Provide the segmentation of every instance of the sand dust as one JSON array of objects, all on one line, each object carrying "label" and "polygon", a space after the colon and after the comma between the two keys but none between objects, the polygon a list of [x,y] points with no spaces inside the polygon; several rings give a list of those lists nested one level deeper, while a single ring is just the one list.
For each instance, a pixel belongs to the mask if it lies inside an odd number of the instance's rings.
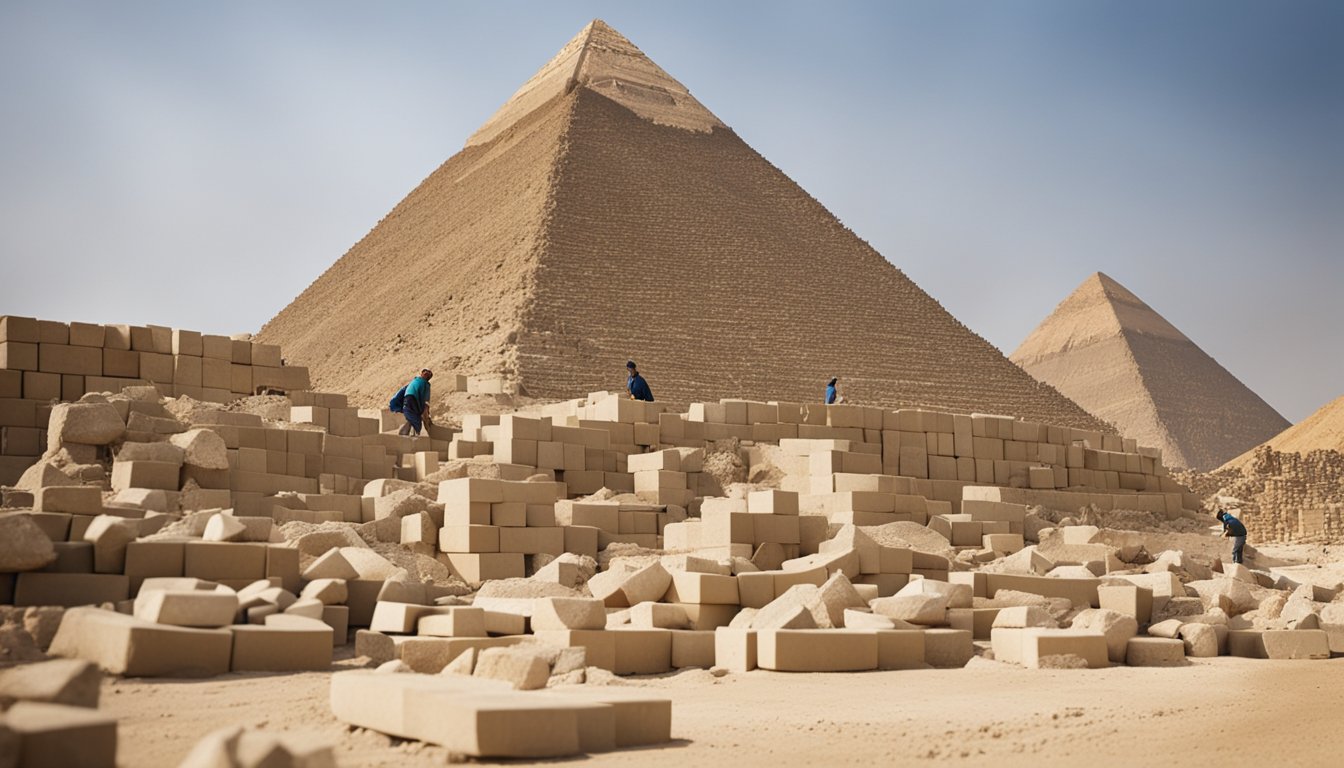
[{"label": "sand dust", "polygon": [[[1045,765],[1131,766],[1175,761],[1195,765],[1330,765],[1338,761],[1338,746],[1331,737],[1344,706],[1344,660],[1305,662],[1220,658],[1194,661],[1184,668],[1111,668],[1100,670],[1028,670],[990,663],[969,669],[796,675],[758,671],[715,678],[702,670],[689,670],[659,678],[629,678],[627,682],[659,692],[673,700],[673,743],[663,748],[590,755],[583,765],[697,766],[702,765],[784,766],[821,765],[979,765],[1039,767]],[[101,708],[120,719],[120,764],[144,768],[176,766],[198,737],[220,726],[238,724],[280,731],[317,732],[336,741],[341,766],[440,767],[451,757],[442,747],[405,742],[336,722],[327,708],[328,673],[282,675],[232,674],[210,680],[186,682],[105,681]],[[360,666],[349,659],[337,667]]]}]

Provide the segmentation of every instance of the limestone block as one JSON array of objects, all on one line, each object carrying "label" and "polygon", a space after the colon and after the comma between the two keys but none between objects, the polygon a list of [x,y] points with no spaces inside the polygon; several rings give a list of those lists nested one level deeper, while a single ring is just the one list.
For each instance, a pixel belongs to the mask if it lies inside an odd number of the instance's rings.
[{"label": "limestone block", "polygon": [[347,581],[361,578],[357,570],[346,560],[342,553],[341,549],[332,549],[320,556],[303,571],[302,578],[309,581],[324,580],[336,580]]},{"label": "limestone block", "polygon": [[864,671],[878,669],[878,639],[877,632],[854,630],[782,629],[759,630],[757,637],[758,665],[762,668],[778,671],[813,672]]},{"label": "limestone block", "polygon": [[895,596],[924,595],[941,595],[947,597],[947,608],[971,608],[973,604],[973,590],[972,585],[963,583],[952,583],[930,579],[920,579],[911,582],[897,592]]},{"label": "limestone block", "polygon": [[51,540],[43,531],[28,515],[18,514],[0,515],[0,573],[7,573],[34,570],[44,567],[55,561],[57,556]]},{"label": "limestone block", "polygon": [[675,603],[659,603],[646,601],[633,606],[630,610],[630,622],[632,626],[650,629],[656,628],[685,630],[690,628],[690,622],[685,610]]},{"label": "limestone block", "polygon": [[1202,623],[1185,623],[1180,627],[1179,636],[1184,644],[1186,657],[1204,658],[1215,657],[1219,655],[1219,641],[1217,633],[1213,626]]},{"label": "limestone block", "polygon": [[545,687],[550,675],[550,669],[543,659],[532,653],[522,652],[512,648],[489,648],[479,652],[474,667],[473,676],[508,682],[515,690],[535,690]]},{"label": "limestone block", "polygon": [[948,609],[947,614],[947,623],[952,628],[970,631],[974,640],[989,640],[991,636],[991,630],[1000,608],[990,608],[966,608]]},{"label": "limestone block", "polygon": [[1171,639],[1180,637],[1180,630],[1184,623],[1179,619],[1169,619],[1149,626],[1148,631],[1149,636]]},{"label": "limestone block", "polygon": [[667,743],[671,738],[672,705],[670,700],[657,694],[628,689],[605,686],[570,687],[554,693],[558,696],[562,696],[570,703],[584,702],[610,707],[614,714],[614,743],[616,747],[629,748]]},{"label": "limestone block", "polygon": [[117,723],[115,718],[86,708],[34,702],[18,702],[5,715],[4,724],[19,736],[19,753],[14,764],[22,768],[37,768],[41,766],[79,766],[83,768],[116,768]]},{"label": "limestone block", "polygon": [[1260,602],[1255,598],[1246,582],[1229,578],[1212,579],[1187,582],[1186,587],[1194,591],[1204,603],[1205,608],[1222,607],[1234,616],[1257,608]]},{"label": "limestone block", "polygon": [[975,653],[971,631],[949,628],[930,628],[923,630],[926,663],[936,668],[963,668]]},{"label": "limestone block", "polygon": [[94,570],[99,573],[123,573],[125,569],[125,557],[127,545],[137,538],[138,528],[136,521],[113,515],[100,515],[91,521],[83,536],[83,540],[94,543]]},{"label": "limestone block", "polygon": [[537,630],[535,635],[538,640],[553,646],[584,649],[587,665],[610,671],[615,667],[615,633],[604,630]]},{"label": "limestone block", "polygon": [[[879,629],[876,633],[878,648],[878,670],[905,669],[919,669],[929,666],[925,644],[926,632],[921,630],[907,629]],[[958,641],[950,637],[935,637],[935,644],[941,643],[948,647],[943,649],[943,654],[935,652],[935,658],[941,662],[951,662],[961,651],[950,647]],[[948,666],[959,666],[953,663]]]},{"label": "limestone block", "polygon": [[134,488],[176,491],[180,488],[179,478],[181,469],[178,465],[164,462],[140,461],[114,461],[111,479],[111,489],[120,491]]},{"label": "limestone block", "polygon": [[1227,639],[1229,655],[1251,658],[1274,659],[1328,659],[1330,655],[1329,639],[1325,631],[1317,629],[1299,630],[1230,630]]},{"label": "limestone block", "polygon": [[327,670],[331,667],[333,643],[332,628],[320,621],[293,617],[293,622],[285,622],[288,626],[234,625],[228,630],[234,635],[230,670],[235,672],[248,671],[284,671]]},{"label": "limestone block", "polygon": [[243,541],[248,531],[248,527],[241,521],[232,515],[220,513],[211,516],[201,537],[207,541],[225,542],[230,541]]},{"label": "limestone block", "polygon": [[38,511],[90,515],[99,515],[102,509],[102,489],[97,486],[52,486],[40,488],[34,493],[33,510]]},{"label": "limestone block", "polygon": [[882,598],[872,601],[871,606],[874,613],[914,624],[928,626],[938,626],[945,623],[948,598],[947,594],[931,593],[903,595]]},{"label": "limestone block", "polygon": [[736,672],[744,672],[756,669],[758,665],[757,650],[757,631],[745,628],[720,627],[715,630],[715,665]]},{"label": "limestone block", "polygon": [[562,757],[577,754],[580,748],[577,708],[560,696],[515,693],[495,680],[454,676],[388,675],[370,671],[357,670],[332,675],[331,704],[333,714],[343,722],[396,736],[438,744],[453,752],[477,757],[514,758]]},{"label": "limestone block", "polygon": [[226,470],[230,468],[227,456],[227,447],[223,438],[213,430],[197,428],[171,435],[169,439],[169,443],[183,450],[183,463],[208,470]]},{"label": "limestone block", "polygon": [[671,631],[662,629],[620,629],[606,630],[614,636],[614,666],[612,671],[619,675],[638,674],[659,674],[671,670]]},{"label": "limestone block", "polygon": [[93,605],[109,602],[116,603],[129,597],[129,580],[123,575],[113,574],[63,573],[27,572],[18,574],[14,583],[13,604],[17,606],[74,606]]},{"label": "limestone block", "polygon": [[0,671],[0,709],[7,708],[16,701],[27,701],[97,709],[102,676],[96,665],[82,659],[57,659],[12,667]]},{"label": "limestone block", "polygon": [[372,631],[388,633],[403,634],[415,633],[420,618],[438,613],[446,613],[452,610],[453,606],[431,606],[380,600],[376,604],[370,625]]},{"label": "limestone block", "polygon": [[239,607],[238,595],[234,593],[197,590],[142,589],[134,602],[134,614],[137,618],[159,624],[187,627],[210,628],[223,627],[232,624]]},{"label": "limestone block", "polygon": [[1057,628],[1058,624],[1048,611],[1038,606],[1014,606],[999,609],[992,623],[992,628],[1026,628],[1030,627]]},{"label": "limestone block", "polygon": [[1103,609],[1083,609],[1075,617],[1070,628],[1077,630],[1099,632],[1106,638],[1109,658],[1113,663],[1125,663],[1128,641],[1137,635],[1138,623],[1133,617],[1114,611]]},{"label": "limestone block", "polygon": [[[895,620],[888,617],[876,614],[866,610],[850,608],[844,611],[843,619],[845,628],[854,629],[879,630],[889,630],[898,628]],[[904,628],[910,628],[915,626],[902,622]]]},{"label": "limestone block", "polygon": [[1130,666],[1178,666],[1185,663],[1185,651],[1183,642],[1177,639],[1154,637],[1131,637],[1126,644],[1125,663]]},{"label": "limestone block", "polygon": [[1049,664],[1046,657],[1066,655],[1076,656],[1087,662],[1087,667],[1093,669],[1106,667],[1109,663],[1109,654],[1105,636],[1096,632],[1059,629],[1055,630],[1043,629],[1033,631],[1023,637],[1022,652],[1022,665],[1031,668],[1041,668]]},{"label": "limestone block", "polygon": [[669,602],[723,605],[737,605],[739,601],[738,582],[737,577],[710,573],[673,571],[669,587],[662,599]]},{"label": "limestone block", "polygon": [[132,677],[178,676],[186,677],[207,677],[228,672],[232,640],[229,630],[202,630],[154,624],[134,617],[95,608],[75,608],[67,611],[50,649],[52,655],[89,660],[108,673]]},{"label": "limestone block", "polygon": [[1139,586],[1103,585],[1098,587],[1098,597],[1100,608],[1115,611],[1133,617],[1140,624],[1146,624],[1151,621],[1153,605],[1153,593],[1151,589]]},{"label": "limestone block", "polygon": [[348,588],[345,579],[329,578],[320,578],[311,581],[304,586],[299,596],[303,598],[320,600],[324,605],[340,605],[345,603],[348,598]]},{"label": "limestone block", "polygon": [[663,567],[660,563],[654,562],[639,569],[630,574],[622,583],[621,588],[629,605],[635,605],[642,602],[659,600],[667,591],[672,579],[671,575]]},{"label": "limestone block", "polygon": [[533,604],[532,627],[534,631],[571,629],[580,630],[599,630],[606,627],[606,614],[602,601],[597,599],[552,597],[536,599]]},{"label": "limestone block", "polygon": [[421,636],[444,637],[486,637],[486,611],[481,608],[466,606],[442,606],[437,612],[421,616],[416,623],[417,634]]},{"label": "limestone block", "polygon": [[251,582],[265,577],[268,547],[260,543],[250,543],[191,541],[184,544],[184,572],[186,576],[216,581],[235,581]]},{"label": "limestone block", "polygon": [[120,439],[125,432],[126,426],[116,407],[109,403],[61,403],[52,407],[47,427],[49,449],[56,450],[64,443],[88,445],[107,445]]},{"label": "limestone block", "polygon": [[1319,614],[1319,620],[1320,628],[1327,634],[1329,649],[1334,653],[1344,653],[1344,603],[1332,603],[1323,607]]}]

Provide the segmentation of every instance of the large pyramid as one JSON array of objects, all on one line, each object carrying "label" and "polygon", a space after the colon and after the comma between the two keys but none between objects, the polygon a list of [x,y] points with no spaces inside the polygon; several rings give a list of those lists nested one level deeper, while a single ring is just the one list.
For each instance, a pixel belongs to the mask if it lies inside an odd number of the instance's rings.
[{"label": "large pyramid", "polygon": [[1167,466],[1209,470],[1274,436],[1289,424],[1284,418],[1142,300],[1107,275],[1095,273],[1062,302],[1010,357],[1039,380],[1050,384],[1100,418],[1113,423],[1123,435],[1162,449]]},{"label": "large pyramid", "polygon": [[811,401],[820,399],[827,378],[837,374],[850,401],[879,405],[919,405],[1004,414],[1086,428],[1107,428],[1052,387],[1038,383],[956,319],[701,105],[683,87],[609,26],[594,20],[516,93],[467,143],[262,330],[261,337],[310,367],[316,385],[372,402],[383,400],[424,364],[464,373],[505,375],[535,397],[566,398],[623,386],[625,359],[636,358],[659,399],[678,403],[727,397]]}]

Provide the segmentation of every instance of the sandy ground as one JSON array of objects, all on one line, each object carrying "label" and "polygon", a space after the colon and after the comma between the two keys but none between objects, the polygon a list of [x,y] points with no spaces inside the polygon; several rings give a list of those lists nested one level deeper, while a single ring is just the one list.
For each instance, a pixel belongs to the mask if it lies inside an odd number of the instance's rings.
[{"label": "sandy ground", "polygon": [[[1220,657],[1173,669],[1112,668],[1104,670],[1048,671],[1003,668],[797,675],[759,671],[716,679],[703,670],[688,670],[667,677],[635,679],[631,683],[664,691],[674,702],[673,742],[670,746],[579,758],[584,764],[695,765],[808,765],[841,763],[1026,766],[1088,763],[1088,767],[1193,762],[1198,765],[1327,765],[1339,760],[1338,743],[1330,737],[1344,713],[1344,659],[1319,662],[1272,662]],[[348,729],[332,719],[327,706],[328,674],[311,673],[296,675],[229,675],[206,681],[107,680],[101,707],[120,719],[121,766],[175,766],[203,733],[230,724],[320,735],[337,741],[341,766],[433,767],[454,760],[444,748],[390,739],[374,732]]]}]

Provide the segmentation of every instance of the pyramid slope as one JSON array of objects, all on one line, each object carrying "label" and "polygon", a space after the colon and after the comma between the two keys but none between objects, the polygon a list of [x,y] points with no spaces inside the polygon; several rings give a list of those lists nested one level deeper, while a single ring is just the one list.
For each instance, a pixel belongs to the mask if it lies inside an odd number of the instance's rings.
[{"label": "pyramid slope", "polygon": [[531,394],[559,396],[610,386],[627,356],[637,359],[660,397],[678,402],[727,396],[815,401],[830,374],[841,376],[841,388],[854,401],[884,405],[923,404],[965,411],[988,411],[1080,425],[1096,425],[1071,403],[1031,379],[963,325],[730,130],[696,133],[653,124],[597,92],[580,88],[556,191],[556,202],[540,267],[536,300],[520,341],[519,368]]},{"label": "pyramid slope", "polygon": [[678,404],[725,396],[816,401],[828,377],[837,374],[850,401],[886,406],[915,405],[1005,414],[1092,429],[1110,429],[1057,391],[1034,380],[969,330],[686,94],[684,89],[606,25],[590,25],[499,111],[477,135],[262,331],[262,339],[283,344],[290,357],[311,367],[316,385],[371,403],[382,401],[420,365],[514,378],[531,396],[565,398],[624,385],[624,360],[638,358],[660,400]]},{"label": "pyramid slope", "polygon": [[[1316,450],[1332,450],[1344,452],[1344,395],[1323,406],[1304,420],[1286,429],[1263,444],[1278,452],[1289,453],[1305,453]],[[1226,463],[1222,468],[1235,468],[1249,466],[1257,446]]]},{"label": "pyramid slope", "polygon": [[422,367],[464,371],[508,371],[513,367],[511,335],[530,291],[551,186],[550,176],[569,119],[568,105],[559,99],[526,116],[507,136],[486,145],[464,149],[430,175],[349,251],[261,330],[260,340],[282,344],[288,358],[308,364],[316,389],[348,393],[364,404],[382,402]]},{"label": "pyramid slope", "polygon": [[1116,425],[1125,436],[1162,449],[1168,466],[1212,469],[1285,428],[1287,421],[1148,305],[1111,278],[1099,273],[1087,278],[1023,343],[1010,357],[1038,379],[1051,385],[1096,415]]}]

